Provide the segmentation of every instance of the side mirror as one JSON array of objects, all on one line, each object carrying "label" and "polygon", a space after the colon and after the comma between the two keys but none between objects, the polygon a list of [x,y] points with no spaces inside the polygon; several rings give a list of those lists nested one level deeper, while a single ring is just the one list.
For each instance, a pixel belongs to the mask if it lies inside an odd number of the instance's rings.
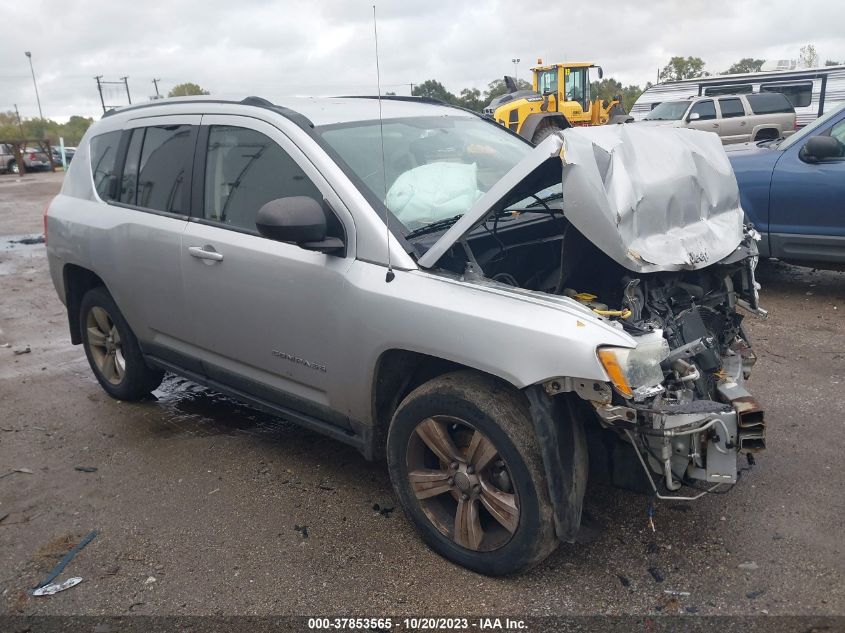
[{"label": "side mirror", "polygon": [[598,78],[601,80],[603,77],[603,70],[601,66],[598,66],[597,68]]},{"label": "side mirror", "polygon": [[701,117],[700,113],[694,112],[689,115],[687,120],[690,121],[695,121],[700,119]]},{"label": "side mirror", "polygon": [[843,154],[843,146],[837,139],[830,136],[820,135],[808,139],[802,149],[801,156],[806,162],[818,162],[832,158],[840,158]]},{"label": "side mirror", "polygon": [[327,229],[326,217],[322,205],[315,199],[303,196],[295,196],[272,200],[263,205],[259,211],[256,220],[256,226],[261,236],[283,242],[294,243],[304,249],[327,253],[344,249],[344,242],[338,238],[326,237]]}]

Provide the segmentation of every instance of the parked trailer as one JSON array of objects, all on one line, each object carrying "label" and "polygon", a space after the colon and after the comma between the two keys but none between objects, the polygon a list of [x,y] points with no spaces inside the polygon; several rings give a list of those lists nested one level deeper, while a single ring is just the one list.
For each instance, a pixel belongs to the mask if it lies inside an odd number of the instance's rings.
[{"label": "parked trailer", "polygon": [[798,127],[809,124],[826,111],[831,111],[845,101],[845,65],[798,70],[748,73],[702,77],[673,82],[659,83],[647,89],[637,100],[629,113],[636,120],[641,120],[645,115],[662,102],[684,99],[697,96],[715,96],[727,94],[745,94],[763,92],[781,92],[794,104]]}]

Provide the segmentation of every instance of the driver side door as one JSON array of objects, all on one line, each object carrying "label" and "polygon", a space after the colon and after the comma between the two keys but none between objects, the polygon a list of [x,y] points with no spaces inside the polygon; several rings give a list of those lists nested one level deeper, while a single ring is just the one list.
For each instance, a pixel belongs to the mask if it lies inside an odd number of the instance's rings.
[{"label": "driver side door", "polygon": [[[773,173],[770,198],[770,240],[773,256],[811,261],[845,262],[845,157],[827,159],[817,163],[802,160],[801,151],[807,139],[788,148],[776,165]],[[845,114],[815,134],[832,136],[845,146]]]}]

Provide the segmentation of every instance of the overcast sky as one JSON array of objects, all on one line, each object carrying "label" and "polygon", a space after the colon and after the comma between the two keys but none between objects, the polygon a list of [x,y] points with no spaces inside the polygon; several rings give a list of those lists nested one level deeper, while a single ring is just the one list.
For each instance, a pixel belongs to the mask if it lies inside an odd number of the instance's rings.
[{"label": "overcast sky", "polygon": [[[163,94],[176,84],[191,80],[220,97],[262,96],[273,100],[289,95],[375,94],[375,65],[371,0],[295,0],[144,0],[28,0],[3,3],[4,27],[0,41],[0,111],[11,110],[16,102],[23,117],[38,116],[35,95],[24,50],[31,50],[45,118],[64,120],[74,113],[98,117],[101,113],[94,75],[109,81],[127,75],[133,102],[147,100],[155,91],[151,80],[158,77]],[[512,58],[519,57],[519,76],[530,80],[529,66],[540,56],[545,62],[582,60],[600,63],[608,75],[627,83],[645,84],[672,55],[701,56],[710,72],[720,72],[742,57],[797,58],[801,45],[814,43],[821,59],[845,60],[845,2],[839,0],[655,0],[632,2],[485,1],[381,0],[377,3],[382,89],[408,95],[411,84],[435,77],[456,93],[466,86],[484,89],[491,80],[513,72]],[[107,103],[126,104],[123,88],[107,95]]]}]

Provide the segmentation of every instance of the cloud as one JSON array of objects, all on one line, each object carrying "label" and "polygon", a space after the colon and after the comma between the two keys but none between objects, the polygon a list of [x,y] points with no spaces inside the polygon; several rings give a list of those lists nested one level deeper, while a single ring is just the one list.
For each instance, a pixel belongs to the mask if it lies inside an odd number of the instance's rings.
[{"label": "cloud", "polygon": [[[133,101],[145,101],[155,91],[151,79],[160,77],[163,93],[180,82],[194,81],[221,98],[254,94],[275,100],[288,95],[374,93],[376,84],[371,0],[304,2],[257,0],[152,0],[148,2],[31,0],[4,7],[6,28],[0,42],[0,110],[10,110],[16,102],[24,116],[36,116],[37,108],[25,51],[31,49],[45,116],[63,121],[72,114],[98,116],[101,111],[94,76],[115,80],[127,75]],[[512,59],[518,57],[520,75],[527,78],[530,65],[540,56],[546,61],[581,60],[599,62],[607,74],[625,83],[645,84],[674,55],[701,56],[711,73],[721,71],[742,57],[795,58],[801,45],[814,43],[822,59],[845,60],[845,43],[839,31],[845,17],[845,3],[805,0],[799,8],[784,0],[653,0],[648,3],[566,4],[537,1],[466,3],[439,0],[417,1],[390,0],[377,3],[382,87],[406,95],[411,85],[435,77],[455,93],[468,86],[483,89],[492,80],[513,72]],[[118,88],[109,99],[125,99]]]}]

